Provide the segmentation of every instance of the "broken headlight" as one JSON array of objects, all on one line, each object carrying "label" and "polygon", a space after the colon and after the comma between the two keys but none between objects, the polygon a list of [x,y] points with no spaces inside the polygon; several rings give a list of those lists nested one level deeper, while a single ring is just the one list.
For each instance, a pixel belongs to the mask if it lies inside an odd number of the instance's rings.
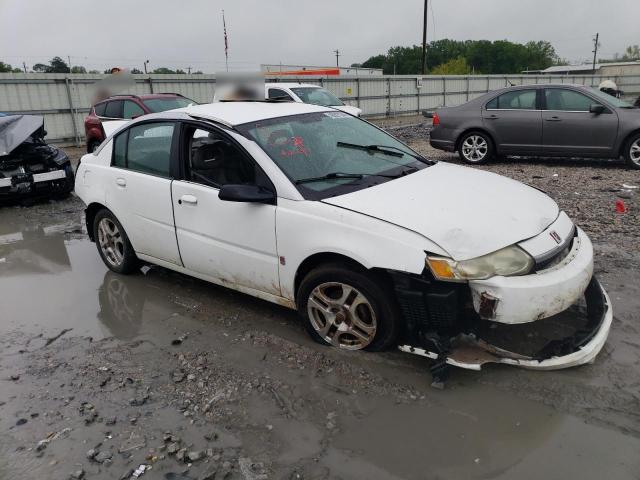
[{"label": "broken headlight", "polygon": [[534,259],[518,246],[510,246],[486,255],[468,260],[456,261],[450,258],[437,256],[427,256],[426,263],[435,277],[439,280],[460,282],[486,279],[496,276],[512,276],[523,275],[529,272],[534,265]]}]

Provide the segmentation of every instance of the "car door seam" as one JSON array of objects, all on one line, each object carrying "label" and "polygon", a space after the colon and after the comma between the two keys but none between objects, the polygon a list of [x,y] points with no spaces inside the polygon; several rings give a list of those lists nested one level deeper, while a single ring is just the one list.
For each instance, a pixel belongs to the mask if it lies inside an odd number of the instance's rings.
[{"label": "car door seam", "polygon": [[172,212],[174,231],[174,236],[175,236],[178,254],[182,267],[185,267],[182,257],[181,253],[180,244],[178,238],[176,218],[175,211],[175,207],[173,195],[173,184],[175,180],[171,178],[170,183],[170,194],[171,198]]}]

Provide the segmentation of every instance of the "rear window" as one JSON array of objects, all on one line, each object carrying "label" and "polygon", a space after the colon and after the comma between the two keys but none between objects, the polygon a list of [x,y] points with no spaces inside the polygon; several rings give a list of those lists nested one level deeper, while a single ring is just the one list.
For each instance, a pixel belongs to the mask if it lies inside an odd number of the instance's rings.
[{"label": "rear window", "polygon": [[98,116],[103,116],[105,115],[106,103],[100,103],[96,105],[95,104],[94,110],[95,108],[95,114]]},{"label": "rear window", "polygon": [[171,97],[167,98],[159,98],[143,100],[144,105],[146,106],[151,113],[163,112],[164,111],[186,107],[192,104],[197,104],[196,102],[190,99],[183,97]]},{"label": "rear window", "polygon": [[111,101],[106,104],[105,115],[103,116],[110,118],[122,118],[122,105],[123,103],[120,99],[115,101]]}]

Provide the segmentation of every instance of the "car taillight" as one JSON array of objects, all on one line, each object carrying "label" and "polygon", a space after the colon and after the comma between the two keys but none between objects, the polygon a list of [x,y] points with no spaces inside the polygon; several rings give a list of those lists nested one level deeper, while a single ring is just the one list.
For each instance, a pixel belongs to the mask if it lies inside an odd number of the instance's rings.
[{"label": "car taillight", "polygon": [[432,125],[435,126],[440,125],[440,119],[437,113],[434,113],[432,117]]}]

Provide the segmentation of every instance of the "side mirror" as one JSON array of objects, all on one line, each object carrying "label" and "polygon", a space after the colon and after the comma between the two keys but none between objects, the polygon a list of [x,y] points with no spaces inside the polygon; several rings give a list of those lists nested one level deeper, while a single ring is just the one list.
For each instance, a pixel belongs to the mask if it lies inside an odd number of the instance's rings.
[{"label": "side mirror", "polygon": [[597,115],[601,114],[605,111],[605,107],[603,105],[599,104],[591,104],[590,107],[589,112]]},{"label": "side mirror", "polygon": [[219,199],[224,201],[269,204],[275,205],[276,199],[275,193],[266,188],[255,185],[228,184],[222,186],[219,192]]}]

